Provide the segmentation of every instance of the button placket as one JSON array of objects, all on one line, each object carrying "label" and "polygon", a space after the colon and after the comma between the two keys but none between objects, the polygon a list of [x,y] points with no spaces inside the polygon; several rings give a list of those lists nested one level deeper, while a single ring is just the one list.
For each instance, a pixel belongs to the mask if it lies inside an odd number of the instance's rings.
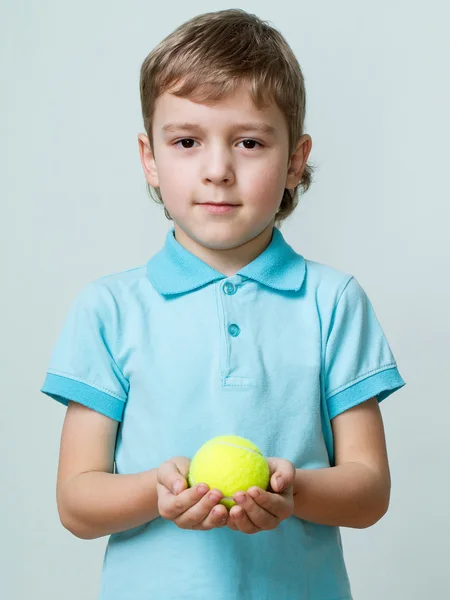
[{"label": "button placket", "polygon": [[[221,311],[220,320],[221,354],[221,385],[225,388],[232,388],[237,385],[241,390],[245,387],[254,386],[256,382],[249,372],[250,367],[248,350],[252,343],[245,334],[249,317],[245,312],[251,310],[248,301],[248,291],[246,287],[246,278],[237,274],[218,283],[216,289],[216,298],[218,302],[218,307]],[[240,325],[245,326],[245,329],[241,329]]]},{"label": "button placket", "polygon": [[[237,292],[237,287],[230,281],[226,281],[222,286],[223,292],[227,295],[233,295]],[[237,337],[241,331],[239,326],[235,323],[230,323],[227,328],[229,334],[233,337]]]}]

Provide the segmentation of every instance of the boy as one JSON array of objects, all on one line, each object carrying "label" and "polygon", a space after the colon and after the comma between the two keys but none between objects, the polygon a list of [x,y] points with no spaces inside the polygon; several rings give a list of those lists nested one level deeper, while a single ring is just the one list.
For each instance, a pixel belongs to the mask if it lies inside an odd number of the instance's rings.
[{"label": "boy", "polygon": [[[354,277],[304,258],[289,246],[277,226],[294,211],[298,186],[308,189],[313,169],[307,164],[312,138],[304,133],[305,93],[301,69],[282,35],[254,16],[237,9],[200,15],[179,27],[152,51],[142,65],[140,86],[145,132],[137,137],[145,177],[173,224],[163,248],[143,266],[90,282],[76,297],[54,349],[42,391],[68,406],[62,434],[57,487],[58,508],[62,524],[77,537],[89,539],[111,534],[104,561],[101,595],[102,600],[186,599],[249,600],[347,600],[352,597],[342,552],[339,526],[365,528],[377,522],[389,508],[390,478],[379,402],[405,384],[368,298]],[[186,480],[191,457],[207,439],[225,433],[250,438],[268,457],[272,477],[268,491],[255,488],[235,494],[236,505],[228,512],[220,502],[222,494],[201,483],[189,489]]]}]

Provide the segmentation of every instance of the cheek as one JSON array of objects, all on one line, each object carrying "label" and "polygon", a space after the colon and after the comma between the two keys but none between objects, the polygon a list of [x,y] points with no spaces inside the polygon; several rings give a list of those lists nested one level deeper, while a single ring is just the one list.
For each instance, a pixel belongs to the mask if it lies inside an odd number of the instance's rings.
[{"label": "cheek", "polygon": [[[252,204],[252,200],[259,205],[273,205],[280,201],[284,190],[287,169],[282,157],[275,153],[262,162],[238,164],[236,174],[238,183],[241,193],[245,194],[247,201]],[[177,160],[177,156],[173,154],[173,149],[167,152],[163,149],[159,154],[159,163],[157,160],[157,166],[160,190],[167,205],[178,198],[185,197],[199,185],[198,176],[198,166],[195,161],[183,160]]]},{"label": "cheek", "polygon": [[195,178],[195,170],[189,167],[188,162],[174,159],[172,155],[168,156],[161,152],[159,156],[159,163],[157,160],[157,166],[159,185],[161,193],[167,202],[170,202],[172,198],[176,198],[180,195],[180,191],[188,192],[192,183]]},{"label": "cheek", "polygon": [[277,203],[281,199],[284,189],[286,178],[281,162],[274,161],[266,165],[264,169],[260,169],[247,179],[247,186],[252,198],[259,204],[272,204]]}]

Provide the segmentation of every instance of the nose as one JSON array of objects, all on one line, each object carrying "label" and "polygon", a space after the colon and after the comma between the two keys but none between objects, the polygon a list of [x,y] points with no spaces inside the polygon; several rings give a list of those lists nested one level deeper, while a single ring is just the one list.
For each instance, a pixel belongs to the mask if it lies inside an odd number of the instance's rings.
[{"label": "nose", "polygon": [[217,184],[225,183],[229,184],[234,181],[234,168],[231,154],[229,150],[222,145],[218,145],[212,148],[211,148],[209,152],[205,152],[203,168],[203,181],[206,183],[210,182]]}]

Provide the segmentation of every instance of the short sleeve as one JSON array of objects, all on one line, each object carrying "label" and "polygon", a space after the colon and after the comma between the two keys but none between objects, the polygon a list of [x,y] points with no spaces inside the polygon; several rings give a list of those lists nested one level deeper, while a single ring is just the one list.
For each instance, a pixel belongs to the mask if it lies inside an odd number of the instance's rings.
[{"label": "short sleeve", "polygon": [[373,307],[365,292],[355,278],[351,277],[347,283],[335,307],[328,334],[325,353],[325,395],[330,419],[375,395],[380,402],[406,384],[400,375],[393,354],[374,311]]},{"label": "short sleeve", "polygon": [[115,360],[113,348],[117,344],[119,321],[117,315],[117,309],[109,291],[93,282],[85,286],[78,294],[70,307],[52,352],[44,383],[40,391],[61,403],[67,406],[69,400],[80,403],[117,421],[121,421],[128,393],[129,385]]}]

